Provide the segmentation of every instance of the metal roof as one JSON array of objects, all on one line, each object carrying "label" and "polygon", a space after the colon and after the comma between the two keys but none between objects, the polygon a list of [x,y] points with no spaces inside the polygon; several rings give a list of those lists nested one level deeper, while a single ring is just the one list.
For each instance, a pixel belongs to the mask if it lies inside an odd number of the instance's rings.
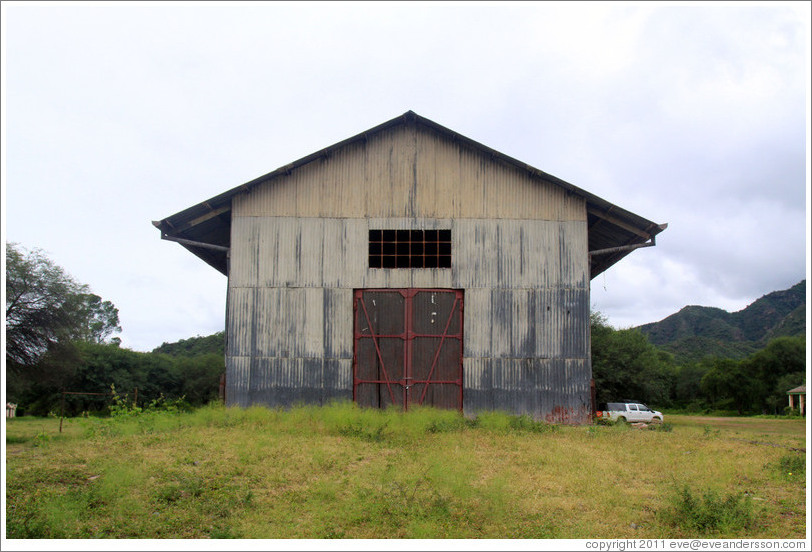
[{"label": "metal roof", "polygon": [[805,394],[805,384],[788,391],[787,394]]},{"label": "metal roof", "polygon": [[488,156],[493,159],[525,171],[538,180],[551,183],[585,199],[587,207],[588,241],[591,265],[590,273],[593,278],[613,265],[636,248],[655,245],[655,236],[666,228],[668,224],[658,224],[630,212],[567,182],[459,134],[409,110],[402,115],[361,133],[311,154],[159,221],[152,222],[161,232],[162,238],[175,241],[224,274],[228,273],[228,250],[230,244],[231,200],[234,196],[277,178],[313,161],[327,156],[347,145],[364,140],[377,133],[400,125],[418,125],[428,128],[453,141]]}]

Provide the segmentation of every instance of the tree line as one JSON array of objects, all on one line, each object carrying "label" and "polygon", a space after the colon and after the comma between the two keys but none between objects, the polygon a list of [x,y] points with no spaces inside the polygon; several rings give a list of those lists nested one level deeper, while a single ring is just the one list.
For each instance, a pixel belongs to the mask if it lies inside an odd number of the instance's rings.
[{"label": "tree line", "polygon": [[608,325],[605,317],[594,311],[591,316],[592,365],[598,403],[632,398],[660,408],[684,409],[691,412],[726,411],[741,414],[785,414],[788,406],[787,391],[805,383],[805,336],[775,338],[767,343],[765,348],[741,360],[709,356],[697,362],[677,364],[671,354],[651,344],[639,329],[617,330]]},{"label": "tree line", "polygon": [[[159,398],[182,399],[193,407],[218,398],[220,376],[224,373],[224,333],[162,344],[149,354],[123,349],[114,334],[121,332],[117,308],[77,282],[39,250],[27,250],[13,243],[6,246],[6,379],[8,400],[18,404],[22,414],[45,415],[60,408],[61,391],[105,393],[114,385],[118,394],[134,396],[137,387],[140,402]],[[784,414],[788,390],[805,383],[805,337],[780,337],[769,342],[765,348],[742,360],[709,357],[693,363],[677,364],[671,354],[655,346],[637,329],[614,330],[600,313],[591,313],[592,366],[598,403],[632,398],[659,408],[680,408],[696,412],[715,410],[732,411],[742,414],[755,413]],[[107,411],[108,397],[71,395],[66,398],[67,414]]]},{"label": "tree line", "polygon": [[[19,405],[18,413],[28,415],[44,415],[59,411],[63,392],[108,393],[114,385],[117,393],[134,401],[136,388],[140,404],[161,398],[181,400],[190,406],[199,406],[218,398],[220,376],[224,371],[224,355],[205,351],[178,351],[140,353],[121,347],[119,338],[113,335],[121,332],[118,310],[113,304],[92,293],[87,285],[81,284],[38,249],[29,250],[10,242],[6,246],[6,381],[7,400]],[[65,400],[66,415],[107,412],[111,397],[88,395],[66,395]],[[216,341],[218,336],[211,336],[209,340]]]}]

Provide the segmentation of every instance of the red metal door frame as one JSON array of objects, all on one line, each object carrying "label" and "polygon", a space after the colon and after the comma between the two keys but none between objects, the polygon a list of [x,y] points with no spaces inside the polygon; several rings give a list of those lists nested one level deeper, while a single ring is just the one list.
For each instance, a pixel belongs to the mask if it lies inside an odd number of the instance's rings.
[{"label": "red metal door frame", "polygon": [[[425,401],[430,385],[456,385],[458,389],[457,409],[462,411],[463,387],[462,367],[463,363],[462,339],[463,335],[463,290],[426,288],[414,288],[400,289],[390,288],[374,289],[357,289],[354,293],[354,344],[353,367],[353,401],[357,402],[357,390],[359,385],[368,384],[385,385],[392,404],[402,404],[405,411],[412,404],[422,405]],[[413,300],[419,293],[434,293],[453,294],[454,300],[441,333],[418,333],[414,331],[414,321]],[[380,334],[373,327],[367,304],[364,299],[364,294],[369,292],[376,293],[398,293],[404,300],[403,331],[395,334]],[[414,378],[413,351],[415,338],[438,338],[440,341],[433,353],[427,377],[420,379]],[[358,354],[358,347],[360,339],[371,339],[374,346],[377,360],[384,379],[363,379],[359,377]],[[383,338],[390,339],[394,338],[403,340],[403,364],[400,379],[393,379],[389,377],[392,367],[387,371],[379,341]],[[454,379],[433,380],[441,352],[447,339],[455,339],[459,341],[459,357],[455,359],[456,369]],[[402,387],[402,400],[396,400],[393,385]],[[366,324],[365,330],[370,330],[368,335],[358,328],[359,315]],[[454,318],[458,317],[457,332],[448,334]],[[419,397],[412,397],[412,389],[416,386],[423,386]]]}]

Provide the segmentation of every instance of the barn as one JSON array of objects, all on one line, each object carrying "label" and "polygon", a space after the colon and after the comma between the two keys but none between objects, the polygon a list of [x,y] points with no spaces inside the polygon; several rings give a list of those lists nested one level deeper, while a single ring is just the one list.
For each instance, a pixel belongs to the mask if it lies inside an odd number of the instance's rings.
[{"label": "barn", "polygon": [[227,277],[226,326],[226,404],[287,406],[299,403],[322,404],[342,399],[367,407],[430,405],[459,410],[470,416],[486,410],[500,410],[557,423],[582,423],[591,416],[590,281],[633,250],[655,245],[655,236],[665,228],[410,111],[402,115],[154,223],[164,239],[176,242]]}]

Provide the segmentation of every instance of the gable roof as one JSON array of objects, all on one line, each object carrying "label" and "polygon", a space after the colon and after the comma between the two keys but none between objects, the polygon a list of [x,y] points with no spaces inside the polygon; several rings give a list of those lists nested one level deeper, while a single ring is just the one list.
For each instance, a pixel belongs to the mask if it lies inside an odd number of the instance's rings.
[{"label": "gable roof", "polygon": [[459,134],[430,120],[409,111],[400,116],[300,159],[161,220],[152,222],[160,231],[163,239],[175,241],[222,273],[228,274],[228,252],[230,245],[231,201],[233,197],[290,172],[304,165],[325,157],[350,144],[368,139],[371,135],[402,125],[416,125],[428,128],[454,142],[526,172],[538,180],[556,185],[585,200],[587,208],[588,244],[590,255],[590,276],[593,278],[610,267],[635,249],[655,245],[655,236],[666,228],[668,224],[658,224],[630,212],[567,182]]}]

